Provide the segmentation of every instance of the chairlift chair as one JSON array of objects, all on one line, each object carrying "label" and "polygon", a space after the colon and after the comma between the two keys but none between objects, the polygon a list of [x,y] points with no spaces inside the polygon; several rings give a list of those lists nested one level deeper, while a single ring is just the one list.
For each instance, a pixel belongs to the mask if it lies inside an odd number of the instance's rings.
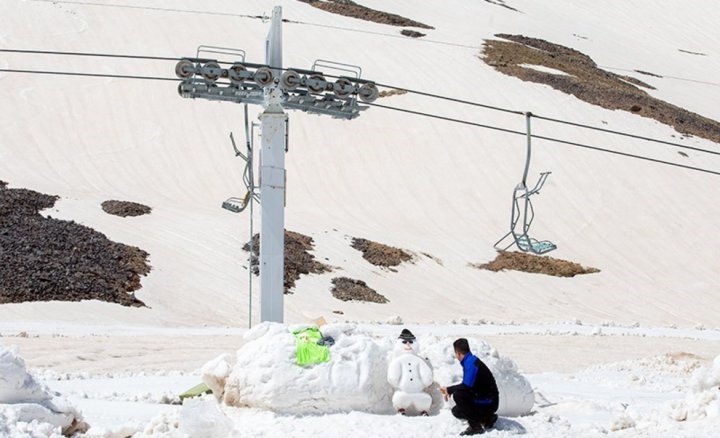
[{"label": "chairlift chair", "polygon": [[[539,192],[545,184],[551,172],[542,172],[537,182],[533,188],[529,189],[526,182],[531,156],[530,119],[532,115],[527,112],[527,154],[522,181],[514,188],[512,206],[510,231],[494,244],[494,248],[500,251],[508,250],[511,246],[516,245],[521,251],[541,255],[557,249],[556,245],[548,240],[539,240],[531,237],[529,231],[535,216],[531,197]],[[504,247],[500,245],[509,237],[513,239]]]}]

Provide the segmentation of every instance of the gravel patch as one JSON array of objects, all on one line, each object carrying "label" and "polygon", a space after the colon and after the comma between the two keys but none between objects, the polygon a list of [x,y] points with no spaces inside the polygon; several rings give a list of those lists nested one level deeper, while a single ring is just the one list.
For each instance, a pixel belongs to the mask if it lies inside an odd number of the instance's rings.
[{"label": "gravel patch", "polygon": [[426,34],[416,31],[408,29],[404,29],[400,32],[403,36],[407,36],[413,38],[418,38],[426,36]]},{"label": "gravel patch", "polygon": [[573,277],[577,275],[587,274],[600,272],[600,270],[592,267],[584,267],[577,263],[545,256],[540,256],[517,252],[500,251],[496,259],[489,263],[483,264],[470,264],[474,268],[496,272],[507,270],[511,270],[532,273],[536,273],[560,277]]},{"label": "gravel patch", "polygon": [[9,189],[0,187],[0,304],[40,301],[66,301],[97,300],[137,307],[145,305],[134,296],[133,292],[141,287],[140,277],[148,274],[150,267],[147,263],[148,253],[138,248],[111,241],[105,235],[85,226],[72,222],[42,216],[38,211],[53,207],[58,197],[23,189]]},{"label": "gravel patch", "polygon": [[152,209],[151,207],[141,204],[127,201],[107,200],[102,203],[101,206],[106,213],[122,217],[131,217],[145,215],[151,213]]},{"label": "gravel patch", "polygon": [[372,9],[358,4],[350,0],[330,0],[326,1],[316,0],[298,0],[300,1],[327,12],[377,23],[395,26],[423,28],[426,29],[434,29],[434,27],[394,14]]},{"label": "gravel patch", "polygon": [[359,250],[363,253],[363,258],[375,266],[388,267],[393,267],[412,260],[412,255],[401,249],[393,247],[361,238],[353,238],[351,244],[352,248]]},{"label": "gravel patch", "polygon": [[[623,110],[649,118],[672,127],[682,134],[697,136],[720,144],[720,122],[702,116],[653,97],[638,87],[652,89],[653,87],[636,78],[614,74],[600,69],[590,57],[576,50],[543,40],[520,35],[498,34],[494,36],[504,40],[485,40],[482,58],[486,63],[502,73],[530,82],[545,84],[584,101],[611,110]],[[548,73],[529,68],[522,67],[523,64],[543,66],[566,73],[562,75]]]},{"label": "gravel patch", "polygon": [[407,94],[407,90],[401,89],[390,89],[388,90],[384,90],[379,92],[379,97],[382,98],[398,95],[402,95]]},{"label": "gravel patch", "polygon": [[332,279],[333,286],[331,290],[332,295],[336,298],[343,301],[359,301],[379,303],[383,304],[389,302],[388,299],[371,288],[364,282],[346,277],[345,277],[341,277]]},{"label": "gravel patch", "polygon": [[[284,266],[284,294],[292,293],[291,289],[295,287],[295,282],[299,279],[301,275],[318,274],[331,271],[331,267],[316,260],[314,255],[310,253],[314,248],[314,240],[310,237],[296,232],[285,230],[284,243],[285,247]],[[255,275],[259,275],[260,235],[255,233],[252,240],[252,268]],[[249,252],[251,248],[250,243],[246,243],[243,247],[244,250]]]}]

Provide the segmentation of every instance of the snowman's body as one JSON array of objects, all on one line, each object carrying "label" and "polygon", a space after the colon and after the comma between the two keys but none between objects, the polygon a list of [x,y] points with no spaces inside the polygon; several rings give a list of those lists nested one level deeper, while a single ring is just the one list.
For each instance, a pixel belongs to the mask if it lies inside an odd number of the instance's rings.
[{"label": "snowman's body", "polygon": [[403,339],[399,339],[394,350],[396,356],[391,362],[388,369],[388,382],[396,389],[392,399],[393,405],[395,409],[402,412],[412,409],[422,413],[428,413],[432,403],[432,397],[423,390],[433,383],[433,374],[431,369],[425,361],[417,355],[418,347],[417,342],[402,344]]}]

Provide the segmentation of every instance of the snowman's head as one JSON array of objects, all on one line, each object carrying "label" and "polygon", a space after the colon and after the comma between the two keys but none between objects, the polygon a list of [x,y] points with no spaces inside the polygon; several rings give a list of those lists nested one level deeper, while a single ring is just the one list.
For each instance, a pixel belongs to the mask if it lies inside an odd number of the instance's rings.
[{"label": "snowman's head", "polygon": [[419,345],[417,340],[413,334],[408,330],[404,328],[401,334],[395,343],[394,352],[395,355],[408,354],[418,354],[419,350]]}]

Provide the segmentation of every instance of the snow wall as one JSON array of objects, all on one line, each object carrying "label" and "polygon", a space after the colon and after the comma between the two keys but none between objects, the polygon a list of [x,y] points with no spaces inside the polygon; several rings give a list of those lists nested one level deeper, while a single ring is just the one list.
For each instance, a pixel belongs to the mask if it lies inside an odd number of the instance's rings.
[{"label": "snow wall", "polygon": [[24,360],[18,355],[16,349],[10,349],[0,346],[0,436],[38,436],[57,437],[87,430],[87,426],[82,420],[80,413],[64,398],[59,394],[51,392],[48,388],[38,382],[32,375],[27,372]]},{"label": "snow wall", "polygon": [[[231,372],[221,357],[209,363],[204,369],[203,380],[218,388],[218,382],[224,382],[224,394],[220,395],[227,405],[263,408],[277,412],[295,414],[320,414],[355,411],[378,413],[393,413],[391,399],[393,391],[387,381],[387,369],[396,337],[376,338],[350,324],[329,324],[321,327],[322,335],[334,337],[336,343],[330,347],[330,362],[302,367],[297,365],[295,355],[296,345],[292,330],[300,328],[271,323],[263,323],[250,330],[245,336],[247,342],[237,353],[237,361]],[[518,371],[513,361],[500,355],[484,341],[469,339],[472,351],[486,363],[495,376],[500,393],[499,416],[517,416],[529,414],[534,404],[534,393],[530,384]],[[420,346],[420,356],[427,359],[433,369],[435,383],[427,390],[433,398],[433,412],[437,412],[443,404],[438,388],[462,381],[462,369],[453,355],[452,344],[454,338],[420,335],[418,339]]]}]

